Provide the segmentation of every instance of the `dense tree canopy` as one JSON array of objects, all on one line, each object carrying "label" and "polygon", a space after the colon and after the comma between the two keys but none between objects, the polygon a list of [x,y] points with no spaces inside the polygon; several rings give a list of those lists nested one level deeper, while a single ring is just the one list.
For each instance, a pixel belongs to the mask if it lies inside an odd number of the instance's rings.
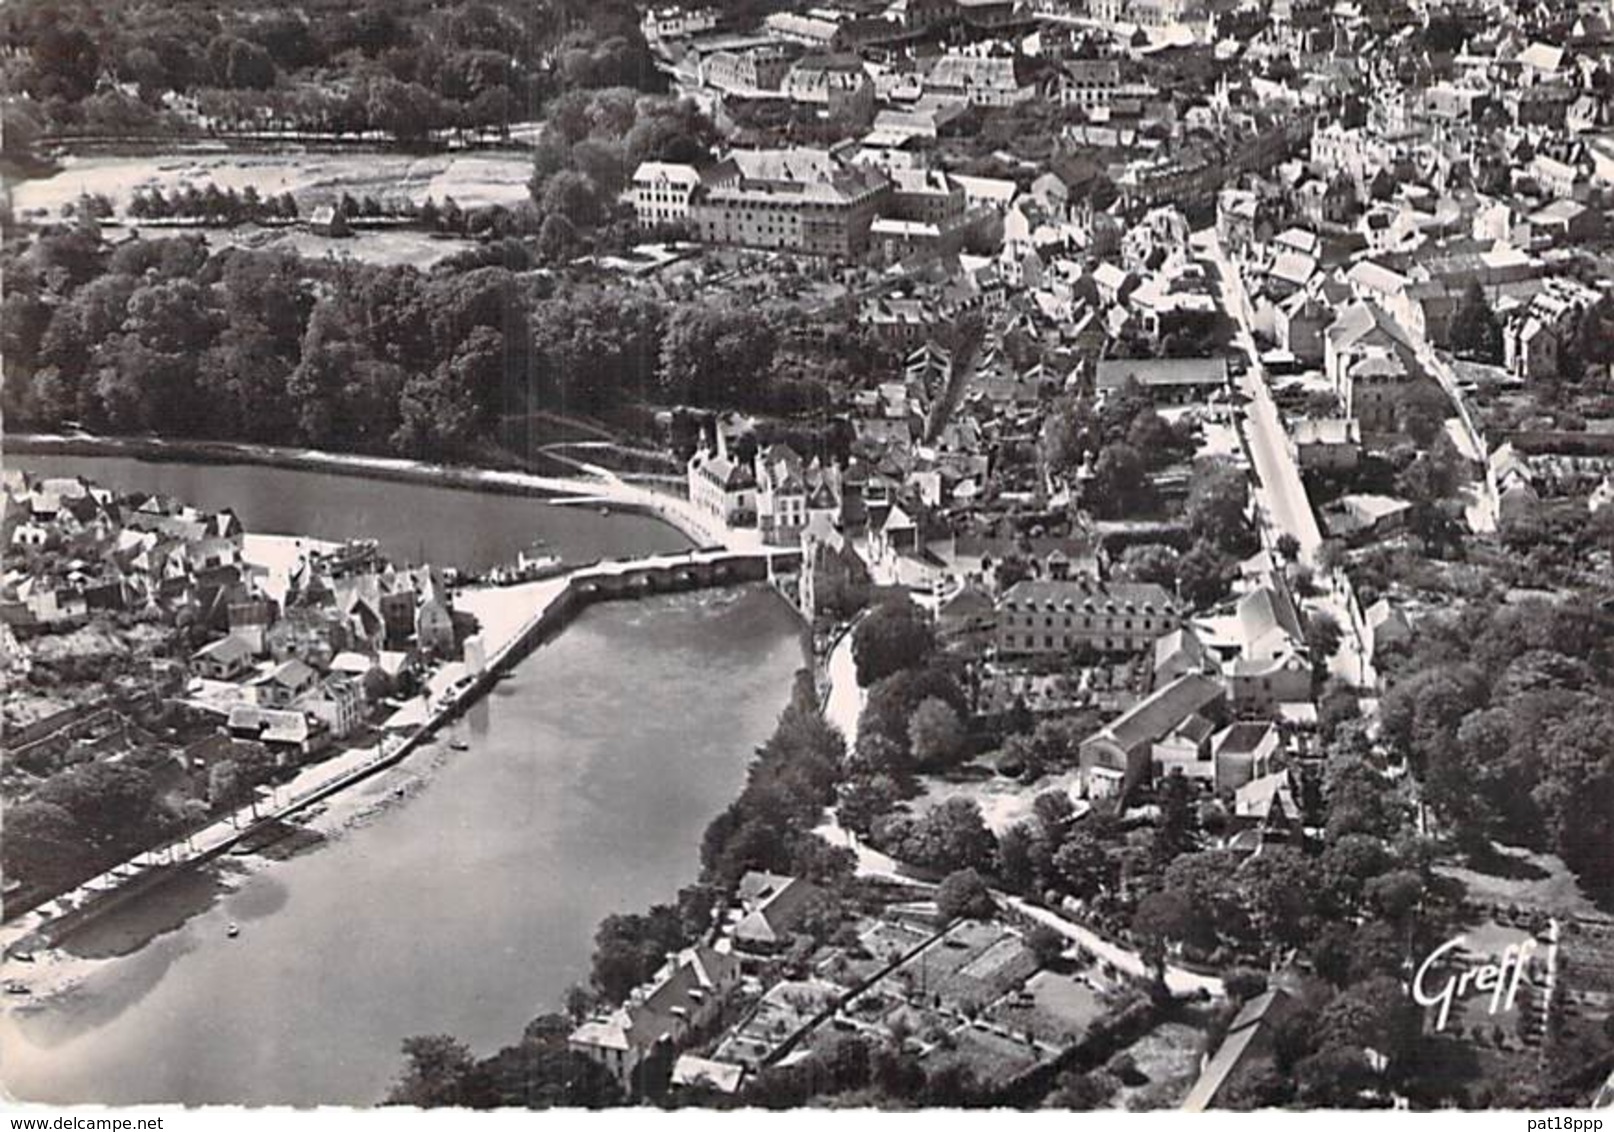
[{"label": "dense tree canopy", "polygon": [[[388,130],[406,142],[443,127],[506,128],[513,117],[534,117],[544,103],[567,89],[660,85],[632,6],[612,0],[602,4],[525,5],[509,0],[469,0],[441,7],[416,0],[343,6],[313,5],[290,12],[236,12],[188,2],[155,6],[116,3],[99,7],[81,3],[10,5],[3,23],[7,41],[23,51],[6,65],[7,89],[28,96],[28,109],[51,129],[182,130],[185,123],[155,111],[168,93],[195,97],[217,126],[262,129],[264,121],[305,130]],[[104,70],[135,88],[138,98],[97,89]],[[107,102],[127,103],[121,115],[108,114]]]},{"label": "dense tree canopy", "polygon": [[906,597],[880,602],[859,621],[854,631],[853,652],[859,685],[868,687],[902,670],[922,665],[935,648],[935,630],[925,612]]}]

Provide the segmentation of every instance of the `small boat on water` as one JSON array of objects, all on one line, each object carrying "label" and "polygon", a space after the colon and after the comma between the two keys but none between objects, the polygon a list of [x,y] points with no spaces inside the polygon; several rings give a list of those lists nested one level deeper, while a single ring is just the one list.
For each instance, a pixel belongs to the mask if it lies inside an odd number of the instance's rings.
[{"label": "small boat on water", "polygon": [[227,925],[226,934],[228,938],[236,938],[240,933],[240,928],[236,923],[232,922]]},{"label": "small boat on water", "polygon": [[469,745],[467,741],[462,738],[456,737],[450,741],[449,745],[451,750],[458,751],[465,751],[469,749]]}]

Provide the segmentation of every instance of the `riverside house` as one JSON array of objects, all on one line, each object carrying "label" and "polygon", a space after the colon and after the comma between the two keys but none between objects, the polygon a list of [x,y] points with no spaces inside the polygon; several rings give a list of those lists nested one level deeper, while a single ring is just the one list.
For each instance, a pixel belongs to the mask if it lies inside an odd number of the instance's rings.
[{"label": "riverside house", "polygon": [[672,1048],[716,1018],[726,997],[739,985],[740,960],[702,944],[672,956],[651,982],[633,991],[627,1001],[610,1013],[589,1019],[571,1033],[568,1048],[592,1059],[610,1071],[628,1094],[636,1091],[635,1072],[643,1062],[659,1050]]}]

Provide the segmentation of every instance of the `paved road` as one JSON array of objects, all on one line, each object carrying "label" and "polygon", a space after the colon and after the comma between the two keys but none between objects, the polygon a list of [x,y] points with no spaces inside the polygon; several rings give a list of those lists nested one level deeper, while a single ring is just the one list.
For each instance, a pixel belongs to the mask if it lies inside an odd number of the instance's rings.
[{"label": "paved road", "polygon": [[1301,548],[1302,560],[1314,565],[1315,555],[1323,540],[1288,442],[1283,422],[1271,397],[1253,334],[1253,312],[1239,272],[1227,257],[1213,230],[1203,242],[1209,260],[1217,269],[1223,304],[1239,325],[1235,340],[1248,356],[1248,363],[1239,385],[1247,400],[1244,408],[1245,432],[1258,479],[1257,498],[1264,512],[1278,529],[1295,537]]},{"label": "paved road", "polygon": [[1257,475],[1257,501],[1267,526],[1292,535],[1300,546],[1300,560],[1313,568],[1323,591],[1310,602],[1331,614],[1344,631],[1340,650],[1329,662],[1330,673],[1355,686],[1372,688],[1377,680],[1349,612],[1349,581],[1342,576],[1332,577],[1317,568],[1316,554],[1323,540],[1279,411],[1270,394],[1266,373],[1260,362],[1253,335],[1253,310],[1240,273],[1227,257],[1213,229],[1195,236],[1206,251],[1206,259],[1216,267],[1224,307],[1238,323],[1236,341],[1248,356],[1248,365],[1239,385],[1247,400],[1243,408],[1243,431]]},{"label": "paved road", "polygon": [[[1018,898],[994,891],[996,897],[1027,916],[1053,929],[1118,969],[1134,977],[1145,978],[1152,976],[1152,971],[1138,953],[1125,948],[1047,909]],[[1197,973],[1168,964],[1165,973],[1166,986],[1173,994],[1180,995],[1196,993],[1202,990],[1217,998],[1226,994],[1222,978]]]},{"label": "paved road", "polygon": [[[1002,905],[1012,908],[1039,923],[1045,924],[1125,974],[1138,978],[1150,978],[1153,972],[1140,954],[1054,912],[994,888],[991,895]],[[856,859],[857,875],[930,890],[934,885],[907,874],[896,860],[868,846],[838,825],[832,812],[815,833],[831,844],[851,849]],[[1168,963],[1166,971],[1166,986],[1173,994],[1182,995],[1203,991],[1218,997],[1225,994],[1224,982],[1219,977],[1199,974]]]},{"label": "paved road", "polygon": [[1413,343],[1419,362],[1437,381],[1450,399],[1456,412],[1455,421],[1448,421],[1448,432],[1459,452],[1480,467],[1481,475],[1472,487],[1464,492],[1464,514],[1470,528],[1477,534],[1491,534],[1497,532],[1499,517],[1499,503],[1494,491],[1494,484],[1486,474],[1488,459],[1485,443],[1474,423],[1456,376],[1447,361],[1439,355],[1425,339],[1402,328]]},{"label": "paved road", "polygon": [[848,629],[833,647],[826,665],[829,688],[825,701],[824,716],[843,733],[849,753],[856,749],[860,716],[866,695],[856,682],[856,667],[852,649],[852,630]]}]

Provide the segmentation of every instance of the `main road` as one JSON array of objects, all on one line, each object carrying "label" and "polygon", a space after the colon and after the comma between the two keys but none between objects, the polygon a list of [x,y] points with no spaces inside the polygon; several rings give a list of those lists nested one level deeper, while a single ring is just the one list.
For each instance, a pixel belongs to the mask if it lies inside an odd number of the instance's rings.
[{"label": "main road", "polygon": [[1265,514],[1279,530],[1294,537],[1300,546],[1301,559],[1314,567],[1316,553],[1323,541],[1281,418],[1272,399],[1253,335],[1253,311],[1239,272],[1226,255],[1213,228],[1195,235],[1205,249],[1206,258],[1217,270],[1223,305],[1238,325],[1236,342],[1249,358],[1239,386],[1247,400],[1244,406],[1245,435],[1257,476],[1257,496]]},{"label": "main road", "polygon": [[1371,688],[1377,682],[1351,612],[1350,584],[1343,574],[1330,574],[1320,569],[1316,554],[1324,541],[1281,416],[1271,396],[1266,375],[1254,340],[1253,310],[1240,272],[1227,256],[1214,229],[1196,233],[1194,239],[1204,250],[1204,259],[1216,268],[1224,308],[1237,323],[1236,342],[1249,358],[1239,385],[1244,396],[1242,432],[1256,473],[1256,496],[1267,527],[1292,536],[1300,548],[1299,560],[1312,568],[1324,588],[1314,601],[1333,616],[1343,631],[1340,650],[1329,662],[1330,671],[1354,686]]}]

